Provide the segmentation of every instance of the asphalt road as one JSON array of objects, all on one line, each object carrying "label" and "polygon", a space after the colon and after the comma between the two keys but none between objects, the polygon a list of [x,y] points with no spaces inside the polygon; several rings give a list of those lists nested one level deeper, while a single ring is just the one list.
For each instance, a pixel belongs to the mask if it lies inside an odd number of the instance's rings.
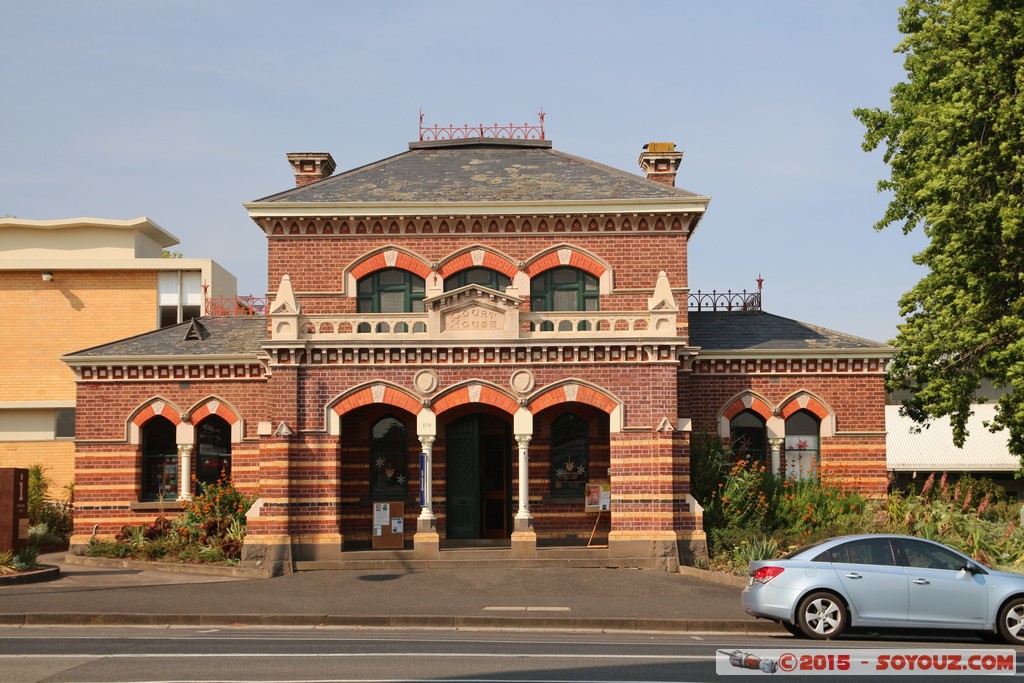
[{"label": "asphalt road", "polygon": [[64,566],[59,580],[42,583],[0,587],[0,616],[23,614],[267,615],[337,615],[349,617],[434,616],[484,616],[498,618],[530,617],[623,620],[741,620],[752,624],[756,621],[742,611],[739,588],[666,572],[625,569],[485,569],[378,571],[336,571],[302,572],[267,580],[227,580],[215,577],[176,575],[161,571],[115,570]]},{"label": "asphalt road", "polygon": [[[721,634],[706,635],[571,632],[297,629],[232,628],[227,629],[115,628],[0,628],[0,683],[164,683],[168,681],[370,683],[401,681],[525,681],[569,683],[717,681],[732,675],[764,675],[754,671],[722,669],[728,662],[717,653],[810,651],[824,664],[841,652],[853,653],[859,658],[880,649],[933,653],[951,651],[983,652],[993,647],[969,641],[846,640],[836,643],[815,643],[786,636],[756,637]],[[865,681],[878,675],[842,675],[841,680]],[[836,680],[838,672],[827,672],[810,680]],[[892,671],[900,681],[907,671]]]}]

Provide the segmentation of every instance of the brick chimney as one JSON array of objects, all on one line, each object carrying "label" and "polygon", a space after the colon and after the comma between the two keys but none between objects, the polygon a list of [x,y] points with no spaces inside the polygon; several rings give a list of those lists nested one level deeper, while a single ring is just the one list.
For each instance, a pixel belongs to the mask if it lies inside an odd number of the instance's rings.
[{"label": "brick chimney", "polygon": [[288,153],[287,158],[294,170],[296,186],[302,186],[329,177],[336,170],[336,164],[330,153],[323,152],[315,153]]},{"label": "brick chimney", "polygon": [[639,157],[639,164],[646,174],[648,179],[657,182],[671,186],[675,185],[676,174],[683,156],[682,152],[676,151],[674,142],[651,142],[643,146],[644,150]]}]

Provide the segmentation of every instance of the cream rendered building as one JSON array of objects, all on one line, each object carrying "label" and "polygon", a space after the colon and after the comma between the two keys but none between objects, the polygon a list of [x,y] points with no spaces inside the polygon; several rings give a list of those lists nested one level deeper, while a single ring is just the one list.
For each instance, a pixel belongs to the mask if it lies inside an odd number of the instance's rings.
[{"label": "cream rendered building", "polygon": [[0,343],[7,353],[7,361],[0,366],[0,467],[24,467],[43,463],[54,485],[50,495],[57,496],[74,479],[75,375],[60,359],[62,355],[120,338],[129,337],[205,314],[207,298],[236,296],[236,278],[209,258],[163,258],[164,251],[180,243],[177,238],[146,217],[125,220],[82,218],[55,220],[0,219],[0,293],[7,306],[9,320],[0,333]]}]

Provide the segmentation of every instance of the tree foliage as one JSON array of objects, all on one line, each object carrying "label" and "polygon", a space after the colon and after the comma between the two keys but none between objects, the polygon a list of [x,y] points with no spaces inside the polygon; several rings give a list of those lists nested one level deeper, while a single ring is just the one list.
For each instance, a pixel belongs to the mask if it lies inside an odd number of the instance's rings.
[{"label": "tree foliage", "polygon": [[1000,398],[992,429],[1007,428],[1011,452],[1024,457],[1024,148],[1024,3],[1019,0],[908,0],[899,15],[898,27],[904,37],[895,52],[904,54],[906,79],[891,89],[890,109],[858,109],[853,114],[867,127],[862,148],[869,151],[882,147],[891,177],[879,182],[879,190],[892,192],[892,198],[876,229],[900,223],[904,233],[923,228],[930,244],[913,259],[929,271],[899,302],[903,320],[895,344],[898,349],[890,368],[889,389],[908,389],[913,396],[902,409],[919,423],[941,416],[951,417],[956,445],[963,446],[971,404],[984,381],[1008,390]]}]

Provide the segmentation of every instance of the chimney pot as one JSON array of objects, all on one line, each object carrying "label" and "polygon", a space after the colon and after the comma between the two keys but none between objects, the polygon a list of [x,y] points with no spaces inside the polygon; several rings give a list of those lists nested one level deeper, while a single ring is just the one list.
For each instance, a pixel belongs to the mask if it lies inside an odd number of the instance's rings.
[{"label": "chimney pot", "polygon": [[321,180],[333,174],[336,168],[336,164],[330,153],[320,152],[318,153],[291,153],[287,154],[288,161],[293,168],[297,187]]},{"label": "chimney pot", "polygon": [[675,143],[669,142],[651,142],[644,145],[639,160],[639,164],[646,174],[648,179],[657,182],[671,186],[675,186],[676,175],[684,153],[675,150]]}]

